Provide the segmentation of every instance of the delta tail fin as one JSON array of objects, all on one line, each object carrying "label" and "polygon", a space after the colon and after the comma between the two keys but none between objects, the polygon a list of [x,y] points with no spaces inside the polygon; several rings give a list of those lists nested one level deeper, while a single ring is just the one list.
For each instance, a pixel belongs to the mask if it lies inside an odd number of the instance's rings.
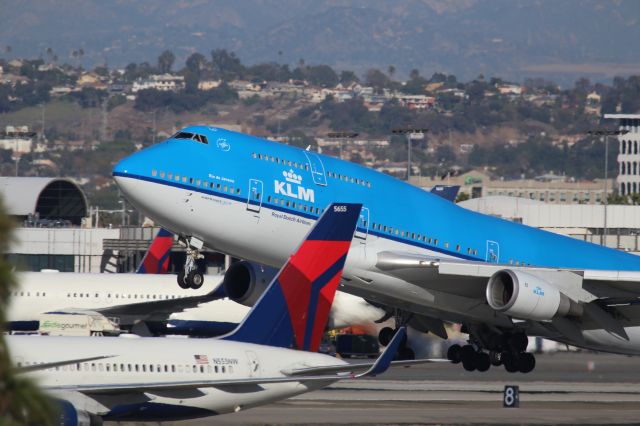
[{"label": "delta tail fin", "polygon": [[168,273],[171,250],[174,240],[174,235],[170,232],[161,227],[149,248],[137,270],[136,273],[141,274],[164,274]]},{"label": "delta tail fin", "polygon": [[342,275],[342,272],[360,214],[362,204],[332,203],[318,220],[302,243],[274,278],[266,290],[241,324],[231,333],[221,338],[228,340],[290,348],[314,352],[318,350],[327,322],[331,306]]}]

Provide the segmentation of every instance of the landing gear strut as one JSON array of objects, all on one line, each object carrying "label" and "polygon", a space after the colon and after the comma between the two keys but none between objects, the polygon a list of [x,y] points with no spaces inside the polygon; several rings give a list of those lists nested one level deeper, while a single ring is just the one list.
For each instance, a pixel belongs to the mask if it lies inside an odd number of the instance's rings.
[{"label": "landing gear strut", "polygon": [[184,269],[178,273],[177,280],[179,286],[184,289],[192,288],[193,289],[198,289],[203,285],[204,279],[203,274],[198,269],[196,261],[204,257],[200,252],[200,250],[203,246],[203,242],[193,237],[186,237],[183,241],[186,245],[186,259]]},{"label": "landing gear strut", "polygon": [[486,330],[474,330],[477,332],[471,334],[467,345],[461,346],[457,344],[450,346],[447,352],[447,358],[454,364],[462,363],[464,370],[485,372],[492,366],[504,366],[505,370],[512,373],[516,372],[529,373],[535,368],[536,361],[533,354],[525,352],[528,341],[525,332],[506,333],[500,334],[490,333]]},{"label": "landing gear strut", "polygon": [[[384,346],[388,345],[397,331],[399,327],[407,324],[411,318],[411,314],[396,309],[394,314],[396,326],[395,329],[390,327],[385,327],[380,330],[378,337],[379,343]],[[396,357],[397,360],[411,360],[415,359],[415,353],[413,349],[407,345],[407,339],[406,335],[400,344]]]}]

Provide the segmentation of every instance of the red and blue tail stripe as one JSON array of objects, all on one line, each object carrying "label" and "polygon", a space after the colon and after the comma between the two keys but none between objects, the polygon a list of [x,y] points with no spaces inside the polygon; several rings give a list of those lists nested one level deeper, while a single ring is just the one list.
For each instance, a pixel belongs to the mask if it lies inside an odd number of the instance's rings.
[{"label": "red and blue tail stripe", "polygon": [[173,234],[165,229],[161,228],[152,243],[144,257],[136,273],[143,274],[167,274],[169,267],[169,259],[174,240]]},{"label": "red and blue tail stripe", "polygon": [[328,320],[329,312],[342,275],[342,272],[361,210],[361,204],[346,204],[341,203],[330,205],[289,260],[276,276],[263,295],[239,327],[225,339],[283,347],[291,347],[302,350],[317,351]]}]

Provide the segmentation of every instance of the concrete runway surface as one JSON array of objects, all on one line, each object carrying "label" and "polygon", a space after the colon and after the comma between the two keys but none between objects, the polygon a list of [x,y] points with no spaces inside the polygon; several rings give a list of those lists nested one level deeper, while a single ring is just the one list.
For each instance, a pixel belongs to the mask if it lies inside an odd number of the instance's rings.
[{"label": "concrete runway surface", "polygon": [[[392,370],[379,378],[356,381],[343,381],[326,389],[306,394],[281,402],[233,414],[188,421],[162,423],[174,426],[233,425],[253,425],[276,424],[280,425],[363,424],[599,424],[640,424],[640,358],[605,354],[564,352],[550,355],[537,355],[537,369],[530,374],[508,373],[502,368],[493,368],[486,373],[465,372],[460,365],[434,364]],[[502,408],[503,388],[507,384],[520,386],[520,408]],[[138,423],[120,423],[124,425],[138,425]]]}]

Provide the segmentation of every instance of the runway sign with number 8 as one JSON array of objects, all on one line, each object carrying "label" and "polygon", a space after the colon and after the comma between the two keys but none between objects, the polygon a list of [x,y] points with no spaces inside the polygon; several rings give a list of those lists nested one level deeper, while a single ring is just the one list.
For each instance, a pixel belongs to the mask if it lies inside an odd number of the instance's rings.
[{"label": "runway sign with number 8", "polygon": [[503,402],[503,408],[519,408],[519,386],[508,386],[510,385],[504,387]]}]

